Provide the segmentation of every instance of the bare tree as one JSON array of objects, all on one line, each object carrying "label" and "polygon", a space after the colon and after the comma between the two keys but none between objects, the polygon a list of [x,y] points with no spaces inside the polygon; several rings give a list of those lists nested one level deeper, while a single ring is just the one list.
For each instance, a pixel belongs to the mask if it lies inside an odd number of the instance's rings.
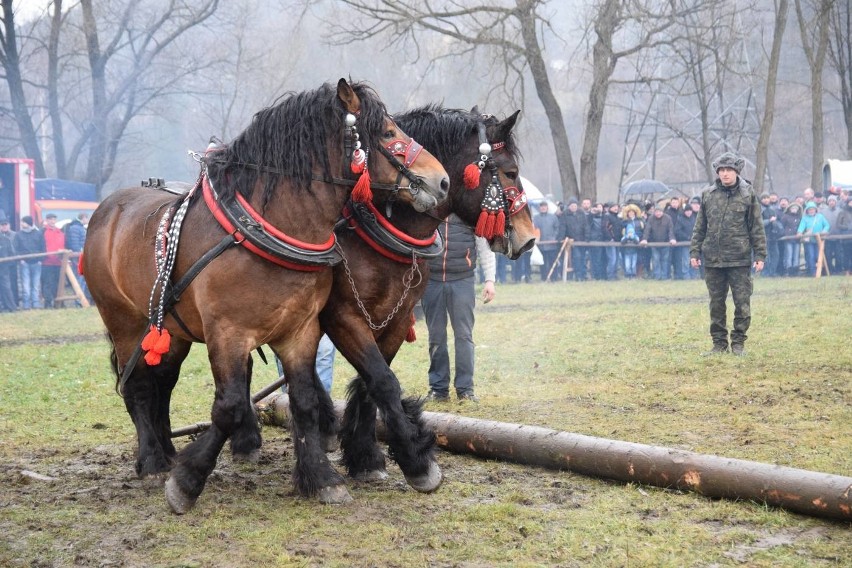
[{"label": "bare tree", "polygon": [[828,48],[828,61],[837,73],[840,86],[840,101],[842,106],[847,138],[846,143],[846,159],[852,159],[852,12],[848,2],[835,2],[830,17],[830,27],[831,33]]},{"label": "bare tree", "polygon": [[665,3],[637,1],[599,0],[590,9],[592,16],[588,29],[593,45],[591,49],[591,76],[578,181],[572,150],[558,97],[554,91],[543,52],[546,34],[552,31],[546,12],[547,0],[506,0],[474,4],[457,0],[427,3],[416,0],[341,0],[363,17],[360,25],[339,26],[333,31],[345,41],[361,40],[378,35],[387,35],[395,42],[412,42],[416,54],[420,46],[420,34],[424,32],[436,33],[452,39],[456,55],[467,55],[478,49],[487,50],[503,63],[504,84],[529,71],[547,118],[557,158],[564,197],[597,197],[597,158],[609,86],[619,61],[644,50],[672,40],[666,32],[677,19],[700,10],[704,2],[685,8],[674,2]]},{"label": "bare tree", "polygon": [[[19,87],[21,55],[14,40],[16,28],[11,0],[3,0],[4,34],[2,54],[7,83],[24,154],[36,160],[36,175],[45,176],[48,165],[44,149],[39,143],[37,132],[49,138],[56,175],[86,180],[97,185],[99,193],[113,172],[117,151],[129,124],[157,99],[171,93],[178,84],[206,65],[206,61],[193,57],[183,38],[204,22],[217,10],[219,0],[168,0],[145,2],[114,0],[95,3],[90,0],[81,0],[63,12],[62,0],[52,0],[48,6],[49,22],[36,21],[28,31],[34,40],[26,75],[31,83],[29,90]],[[44,112],[44,98],[47,102],[48,124],[40,129],[35,126],[36,117]]]},{"label": "bare tree", "polygon": [[829,19],[834,0],[814,0],[812,8],[813,15],[809,19],[802,6],[802,0],[795,0],[795,6],[804,52],[810,68],[810,78],[812,113],[812,131],[811,187],[820,188],[821,182],[822,166],[824,158],[823,77],[823,73],[829,41]]},{"label": "bare tree", "polygon": [[772,46],[769,60],[768,75],[765,89],[764,114],[757,145],[756,159],[755,188],[758,193],[763,192],[767,168],[769,143],[774,121],[777,80],[783,35],[786,27],[789,8],[789,0],[778,0],[776,7],[776,12]]}]

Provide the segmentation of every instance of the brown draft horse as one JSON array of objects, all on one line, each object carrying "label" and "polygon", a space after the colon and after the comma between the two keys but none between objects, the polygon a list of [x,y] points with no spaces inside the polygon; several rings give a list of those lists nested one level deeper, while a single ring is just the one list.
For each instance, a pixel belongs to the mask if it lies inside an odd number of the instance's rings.
[{"label": "brown draft horse", "polygon": [[[267,343],[281,359],[289,380],[296,459],[294,483],[302,495],[317,495],[322,502],[344,502],[351,499],[339,474],[333,469],[320,445],[317,396],[313,370],[320,330],[318,315],[326,303],[332,284],[332,271],[323,265],[334,263],[335,245],[331,232],[355,184],[353,172],[366,160],[369,186],[423,212],[446,199],[449,178],[440,163],[420,148],[393,123],[379,97],[369,87],[340,80],[336,86],[324,85],[316,90],[292,95],[256,114],[248,128],[226,147],[205,155],[202,181],[186,199],[152,189],[128,188],[108,196],[92,216],[83,257],[83,270],[113,346],[113,364],[119,379],[118,386],[138,433],[137,475],[148,476],[171,470],[165,493],[174,512],[183,513],[194,505],[228,437],[235,457],[250,457],[260,445],[260,433],[249,394],[252,366],[251,351]],[[205,342],[215,382],[211,427],[177,454],[170,439],[169,398],[192,342]],[[156,283],[165,291],[189,271],[198,272],[194,279],[165,302],[166,309],[157,311]],[[182,225],[183,239],[172,233],[164,240],[167,222],[163,212],[184,202],[189,204],[170,219],[171,227]],[[224,244],[221,253],[198,271],[196,261]],[[138,360],[140,338],[153,336],[144,360]],[[402,147],[406,163],[400,163],[386,147]],[[240,213],[223,220],[222,215],[240,203]],[[399,187],[403,172],[410,185]],[[251,247],[250,234],[262,244]],[[271,239],[278,248],[262,246]],[[167,330],[172,337],[163,350]],[[160,281],[165,266],[167,279]]]},{"label": "brown draft horse", "polygon": [[[340,434],[344,463],[351,477],[369,480],[386,478],[384,455],[376,441],[375,423],[377,407],[386,425],[389,453],[407,476],[411,460],[433,459],[434,435],[421,422],[422,401],[412,397],[401,400],[400,384],[389,366],[405,339],[410,325],[409,315],[425,291],[429,268],[426,262],[376,245],[375,239],[364,238],[363,231],[338,231],[340,245],[345,254],[344,263],[335,267],[333,289],[330,299],[319,315],[322,328],[360,375],[349,385],[349,398]],[[449,199],[428,216],[395,208],[387,221],[414,239],[424,239],[433,234],[441,220],[453,212],[470,226],[479,226],[486,205],[497,193],[506,217],[505,226],[487,235],[493,250],[515,259],[535,244],[534,226],[519,175],[518,152],[512,132],[520,110],[501,122],[492,116],[435,106],[429,106],[393,116],[395,121],[414,136],[442,162],[450,175],[451,187]],[[478,163],[482,173],[475,181],[465,179],[465,170]],[[384,283],[379,285],[377,274],[384,274]],[[435,464],[433,471],[440,480],[440,471]]]}]

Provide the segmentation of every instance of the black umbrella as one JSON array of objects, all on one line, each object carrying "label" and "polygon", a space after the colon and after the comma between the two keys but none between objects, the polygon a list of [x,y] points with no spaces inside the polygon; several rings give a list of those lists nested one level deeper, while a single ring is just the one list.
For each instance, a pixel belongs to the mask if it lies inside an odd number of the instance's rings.
[{"label": "black umbrella", "polygon": [[655,180],[645,179],[630,182],[622,187],[622,195],[649,194],[664,194],[669,192],[670,190],[663,182]]}]

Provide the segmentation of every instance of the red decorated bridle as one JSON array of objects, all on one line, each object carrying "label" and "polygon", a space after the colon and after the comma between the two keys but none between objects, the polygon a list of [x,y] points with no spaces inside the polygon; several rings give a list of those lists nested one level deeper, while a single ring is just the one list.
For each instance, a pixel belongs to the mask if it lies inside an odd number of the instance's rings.
[{"label": "red decorated bridle", "polygon": [[[497,165],[492,155],[493,152],[504,151],[506,143],[502,141],[491,144],[487,141],[485,119],[490,117],[486,115],[479,115],[477,124],[478,134],[480,144],[478,149],[480,154],[480,160],[465,167],[464,178],[465,188],[472,190],[480,186],[480,173],[487,167],[491,175],[491,181],[485,189],[481,205],[481,212],[476,224],[474,232],[478,236],[489,239],[504,235],[511,227],[511,217],[520,212],[527,204],[527,198],[522,188],[512,186],[504,188],[499,178]],[[479,112],[474,106],[473,113]]]}]

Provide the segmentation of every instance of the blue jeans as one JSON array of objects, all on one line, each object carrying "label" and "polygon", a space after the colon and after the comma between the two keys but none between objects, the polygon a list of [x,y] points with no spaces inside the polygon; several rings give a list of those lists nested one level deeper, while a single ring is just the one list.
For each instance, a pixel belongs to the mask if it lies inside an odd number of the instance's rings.
[{"label": "blue jeans", "polygon": [[784,242],[784,267],[787,271],[789,275],[795,275],[798,271],[799,265],[800,243],[798,240],[789,240]]},{"label": "blue jeans", "polygon": [[669,273],[671,249],[667,246],[662,247],[654,247],[651,249],[652,259],[652,264],[654,279],[659,280],[669,279]]},{"label": "blue jeans", "polygon": [[625,277],[632,278],[636,278],[636,272],[638,253],[636,248],[628,246],[622,250],[622,255],[624,263],[624,273]]},{"label": "blue jeans", "polygon": [[678,246],[673,249],[674,278],[678,280],[690,279],[689,247],[683,246]]},{"label": "blue jeans", "polygon": [[21,292],[23,309],[27,309],[40,308],[41,278],[42,262],[29,263],[22,261],[19,266],[22,286]]},{"label": "blue jeans", "polygon": [[[333,383],[333,368],[336,351],[334,344],[327,335],[323,334],[318,344],[317,356],[315,363],[315,371],[322,385],[327,392],[331,391]],[[283,367],[280,360],[276,357],[276,363],[278,368],[279,374],[283,376],[284,372]],[[287,385],[282,385],[282,391],[287,393]]]},{"label": "blue jeans", "polygon": [[606,280],[616,280],[617,278],[618,251],[616,247],[608,247],[605,249],[606,259]]},{"label": "blue jeans", "polygon": [[816,276],[816,264],[818,256],[818,246],[816,242],[804,242],[804,252],[807,276]]},{"label": "blue jeans", "polygon": [[581,281],[586,281],[586,247],[575,247],[572,247],[571,255],[574,280]]},{"label": "blue jeans", "polygon": [[474,319],[475,291],[472,277],[459,280],[444,282],[429,280],[421,302],[428,330],[430,363],[428,374],[430,390],[440,396],[448,396],[449,392],[451,371],[448,345],[447,323],[452,326],[454,338],[455,356],[455,369],[454,386],[458,396],[474,393],[474,345],[472,334]]}]

